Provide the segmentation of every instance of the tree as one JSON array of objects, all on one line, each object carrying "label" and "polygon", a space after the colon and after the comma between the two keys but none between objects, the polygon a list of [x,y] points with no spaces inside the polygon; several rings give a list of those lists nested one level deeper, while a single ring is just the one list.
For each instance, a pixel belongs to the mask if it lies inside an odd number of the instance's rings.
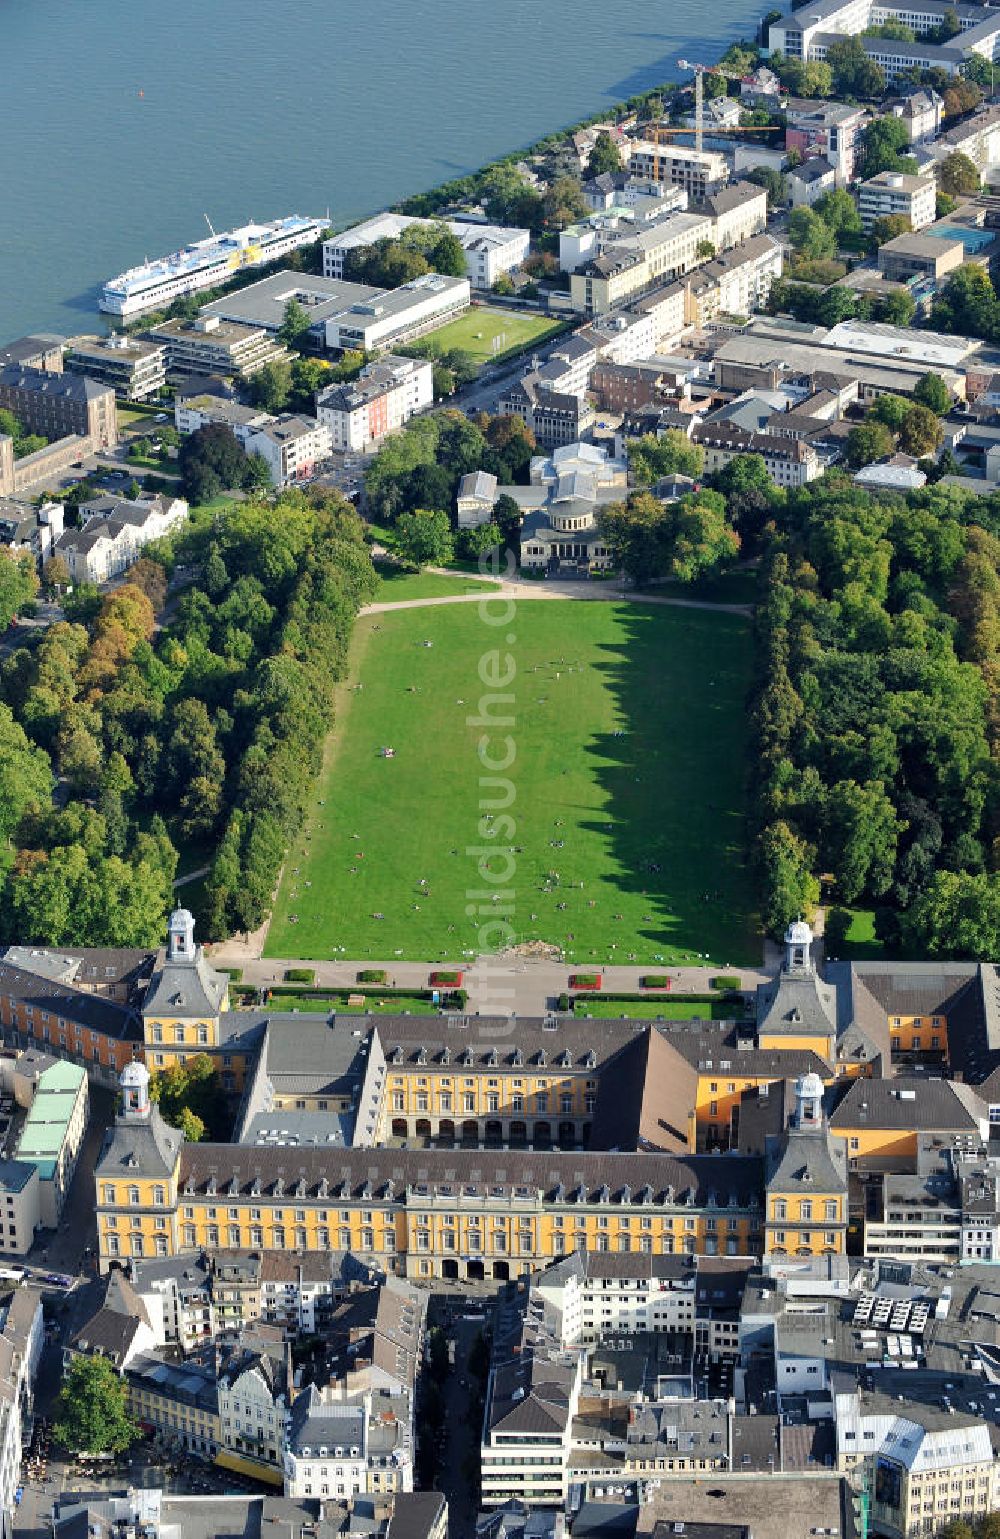
[{"label": "tree", "polygon": [[255,373],[248,385],[248,393],[253,404],[272,414],[277,414],[283,411],[288,404],[292,388],[291,364],[286,360],[267,364]]},{"label": "tree", "polygon": [[878,899],[887,892],[892,880],[899,834],[903,827],[881,781],[868,781],[863,784],[851,780],[836,782],[827,796],[824,809],[824,844],[829,866],[836,878],[841,896],[849,904],[865,895]]},{"label": "tree", "polygon": [[54,1412],[53,1433],[57,1443],[73,1454],[121,1453],[139,1437],[139,1431],[128,1412],[127,1387],[106,1356],[75,1356],[65,1372]]},{"label": "tree", "polygon": [[1000,878],[995,874],[974,874],[941,870],[934,873],[924,891],[918,895],[905,920],[904,927],[908,944],[918,949],[918,954],[929,958],[950,957],[982,958],[995,954],[1000,943]]},{"label": "tree", "polygon": [[588,209],[579,180],[572,176],[562,175],[555,178],[545,193],[543,203],[546,226],[552,229],[562,229],[573,222],[586,216]]},{"label": "tree", "polygon": [[900,235],[910,231],[911,225],[909,217],[904,214],[895,214],[886,216],[881,216],[874,221],[868,233],[868,248],[873,254],[880,247]]},{"label": "tree", "polygon": [[900,430],[900,448],[917,459],[935,453],[941,444],[943,433],[940,421],[933,411],[916,401],[908,410]]},{"label": "tree", "polygon": [[298,349],[303,345],[311,324],[309,315],[305,307],[293,296],[286,302],[282,323],[278,332],[279,339],[289,348]]},{"label": "tree", "polygon": [[[864,179],[883,172],[916,171],[916,162],[906,153],[909,147],[908,130],[904,120],[889,116],[875,118],[861,134],[862,158],[856,173]],[[860,46],[856,38],[849,41]]]},{"label": "tree", "polygon": [[811,260],[832,258],[837,250],[834,232],[814,209],[807,207],[792,209],[788,223],[789,237],[793,247],[802,258]]},{"label": "tree", "polygon": [[627,442],[627,456],[634,483],[638,487],[650,486],[662,477],[673,474],[684,475],[697,480],[703,472],[704,455],[700,446],[692,443],[682,431],[670,429],[661,435],[648,434]]},{"label": "tree", "polygon": [[973,80],[957,78],[943,94],[943,104],[945,116],[951,118],[959,117],[976,109],[982,102],[982,91]]},{"label": "tree", "polygon": [[861,228],[860,214],[854,199],[846,189],[838,188],[827,192],[818,199],[814,206],[815,211],[836,235],[859,232]]},{"label": "tree", "polygon": [[833,907],[826,912],[823,940],[826,955],[830,960],[839,957],[852,923],[852,915],[850,911],[839,907]]},{"label": "tree", "polygon": [[468,267],[465,251],[458,236],[444,226],[428,253],[431,269],[436,273],[456,277],[466,277]]},{"label": "tree", "polygon": [[0,546],[0,631],[7,630],[25,603],[33,599],[38,590],[38,581],[33,558],[28,552],[16,554]]},{"label": "tree", "polygon": [[775,937],[782,936],[789,923],[800,917],[811,919],[819,897],[819,883],[810,871],[815,852],[783,820],[766,827],[759,840],[756,851],[756,863],[760,874],[763,897],[763,920],[767,932]]},{"label": "tree", "polygon": [[459,532],[457,542],[460,553],[466,559],[474,560],[503,544],[503,532],[498,524],[492,521]]},{"label": "tree", "polygon": [[51,592],[69,586],[71,580],[71,576],[67,563],[61,554],[56,553],[47,559],[43,567],[43,580],[45,588]]},{"label": "tree", "polygon": [[908,291],[900,290],[885,297],[878,310],[877,318],[880,322],[898,327],[905,327],[911,324],[916,310],[915,302]]},{"label": "tree", "polygon": [[995,290],[987,272],[973,263],[960,268],[948,279],[943,292],[936,298],[932,307],[931,324],[934,329],[961,334],[969,334],[989,339],[995,336],[1000,326],[1000,311]]},{"label": "tree", "polygon": [[952,151],[939,166],[939,185],[944,194],[958,197],[971,195],[979,191],[980,185],[979,171],[972,160],[960,151]]},{"label": "tree", "polygon": [[696,257],[701,260],[709,260],[715,257],[716,253],[716,247],[711,240],[704,239],[697,242],[696,249]]},{"label": "tree", "polygon": [[401,514],[396,524],[397,549],[404,559],[414,566],[418,567],[428,564],[442,564],[450,560],[453,554],[453,540],[450,521],[447,513],[441,510],[418,509],[410,513]]},{"label": "tree", "polygon": [[273,488],[273,483],[269,466],[263,456],[257,453],[252,453],[247,455],[242,482],[242,488],[250,493],[267,491]]},{"label": "tree", "polygon": [[186,1061],[156,1072],[150,1080],[150,1099],[158,1104],[162,1115],[171,1125],[181,1128],[191,1141],[201,1141],[209,1128],[223,1137],[227,1133],[225,1099],[217,1071],[210,1056],[198,1054]]},{"label": "tree", "polygon": [[242,487],[247,458],[245,450],[228,426],[221,424],[209,424],[197,430],[186,438],[180,450],[179,462],[183,493],[193,504],[206,499],[202,495],[206,486],[214,481],[219,489]]},{"label": "tree", "polygon": [[769,211],[784,208],[788,200],[788,187],[787,178],[775,168],[768,166],[759,166],[745,173],[744,179],[764,188],[767,193]]},{"label": "tree", "polygon": [[934,372],[926,372],[919,380],[913,391],[913,399],[939,416],[946,415],[951,405],[951,395],[942,378]]},{"label": "tree", "polygon": [[869,420],[851,428],[847,436],[846,451],[848,462],[853,468],[859,468],[885,458],[893,452],[894,445],[892,433],[884,424],[877,421]]},{"label": "tree", "polygon": [[44,751],[32,743],[8,705],[0,703],[0,841],[6,842],[11,839],[25,814],[47,808],[51,800],[53,781],[49,760]]},{"label": "tree", "polygon": [[621,154],[610,132],[602,130],[598,135],[589,156],[585,173],[588,178],[594,178],[606,173],[613,173],[622,171],[622,159]]},{"label": "tree", "polygon": [[885,89],[885,78],[883,70],[868,57],[860,38],[852,36],[832,42],[827,50],[826,62],[831,71],[834,92],[837,96],[867,99],[880,97]]},{"label": "tree", "polygon": [[869,421],[873,420],[882,423],[895,433],[900,431],[912,404],[902,397],[891,393],[886,393],[878,397],[869,412]]},{"label": "tree", "polygon": [[650,494],[638,492],[630,495],[627,501],[606,504],[598,513],[599,528],[615,563],[639,588],[663,574],[666,559],[665,551],[669,530],[666,505]]}]

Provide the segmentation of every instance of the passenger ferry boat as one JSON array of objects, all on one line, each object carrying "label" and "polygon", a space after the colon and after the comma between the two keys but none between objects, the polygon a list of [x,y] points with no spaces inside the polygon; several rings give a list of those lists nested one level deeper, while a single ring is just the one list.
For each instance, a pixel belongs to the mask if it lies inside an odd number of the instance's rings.
[{"label": "passenger ferry boat", "polygon": [[264,223],[250,223],[231,231],[212,235],[164,258],[133,268],[105,282],[98,307],[103,311],[124,319],[165,307],[184,294],[220,285],[241,269],[274,262],[299,247],[317,240],[327,227],[328,221],[294,215]]}]

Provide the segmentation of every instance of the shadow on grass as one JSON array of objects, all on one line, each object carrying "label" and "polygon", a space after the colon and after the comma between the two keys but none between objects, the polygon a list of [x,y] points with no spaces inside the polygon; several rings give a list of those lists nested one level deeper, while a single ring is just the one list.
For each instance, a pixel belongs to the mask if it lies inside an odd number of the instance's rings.
[{"label": "shadow on grass", "polygon": [[[638,605],[623,605],[620,618],[626,639],[621,646],[605,648],[605,660],[597,664],[615,701],[622,726],[589,740],[588,751],[598,761],[593,772],[608,798],[608,820],[584,825],[606,842],[619,887],[644,899],[646,921],[638,937],[695,960],[705,957],[718,965],[759,965],[760,947],[746,836],[746,703],[751,680],[751,631],[746,619],[728,614],[676,610],[651,612]],[[609,922],[609,946],[613,941],[614,919]]]}]

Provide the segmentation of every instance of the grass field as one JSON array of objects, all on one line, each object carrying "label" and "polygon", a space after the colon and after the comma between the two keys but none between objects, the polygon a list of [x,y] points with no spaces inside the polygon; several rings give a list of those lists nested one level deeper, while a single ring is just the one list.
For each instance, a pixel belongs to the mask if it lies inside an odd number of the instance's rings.
[{"label": "grass field", "polygon": [[[539,315],[480,306],[472,308],[454,320],[427,334],[421,341],[431,343],[437,353],[458,350],[466,352],[482,363],[506,356],[559,331],[563,323]],[[503,341],[494,352],[493,338],[503,335]]]},{"label": "grass field", "polygon": [[[517,942],[540,939],[563,947],[571,963],[678,962],[701,955],[717,966],[749,965],[760,959],[743,844],[744,779],[743,700],[749,681],[749,625],[739,616],[628,604],[524,602],[506,630],[486,625],[475,605],[384,613],[357,622],[350,686],[345,686],[314,809],[286,865],[266,948],[269,957],[458,960],[480,948],[479,926],[500,912],[491,902],[500,877],[477,874],[478,851],[509,852],[516,871],[503,888]],[[510,769],[513,823],[493,845],[478,803],[498,791],[480,787],[479,740],[480,660],[496,646],[508,647],[516,666],[512,704],[492,709],[515,716],[513,727],[492,727],[490,753],[505,758],[508,729],[517,755]],[[486,914],[466,914],[469,902],[479,903]],[[396,749],[391,761],[380,756],[383,745]]]},{"label": "grass field", "polygon": [[390,997],[374,996],[367,998],[363,1009],[350,1008],[347,1002],[350,995],[357,991],[350,991],[320,999],[307,995],[285,994],[275,990],[270,997],[269,1004],[272,1009],[285,1012],[298,1011],[313,1013],[329,1014],[335,1011],[339,1014],[356,1013],[405,1013],[426,1015],[439,1013],[439,1007],[430,1000],[410,995],[397,995]]},{"label": "grass field", "polygon": [[874,925],[874,910],[854,909],[852,913],[852,922],[844,942],[838,953],[838,960],[873,961],[883,960],[885,956],[884,944],[876,937]]},{"label": "grass field", "polygon": [[419,572],[380,566],[379,573],[382,579],[382,585],[376,597],[377,602],[394,603],[413,599],[445,596],[495,590],[500,586],[497,582],[468,577],[459,572],[452,575],[428,572]]}]

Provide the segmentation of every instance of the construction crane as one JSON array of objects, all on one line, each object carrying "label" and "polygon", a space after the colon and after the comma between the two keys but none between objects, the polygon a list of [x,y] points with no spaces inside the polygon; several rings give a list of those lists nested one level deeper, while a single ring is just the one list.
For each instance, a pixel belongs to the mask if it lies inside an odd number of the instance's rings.
[{"label": "construction crane", "polygon": [[703,76],[707,73],[721,76],[727,79],[731,77],[728,72],[718,65],[707,65],[680,58],[677,62],[679,68],[693,72],[695,77],[695,148],[700,153],[703,148],[704,106]]}]

